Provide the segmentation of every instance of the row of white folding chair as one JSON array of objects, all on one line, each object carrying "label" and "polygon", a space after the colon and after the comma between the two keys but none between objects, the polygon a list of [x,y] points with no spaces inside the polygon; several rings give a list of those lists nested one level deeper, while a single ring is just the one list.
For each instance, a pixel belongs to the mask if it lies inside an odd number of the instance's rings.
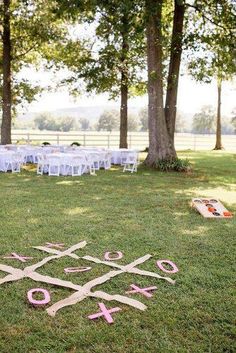
[{"label": "row of white folding chair", "polygon": [[83,155],[78,154],[69,158],[68,161],[64,160],[58,156],[54,156],[50,155],[50,156],[39,154],[38,156],[37,174],[43,174],[44,172],[49,174],[49,176],[58,176],[61,174],[66,175],[70,174],[73,176],[79,176],[83,174],[83,173],[87,171],[91,174],[95,174],[95,170],[93,161]]},{"label": "row of white folding chair", "polygon": [[67,173],[70,174],[70,172],[72,176],[79,176],[83,174],[83,173],[87,171],[88,163],[85,156],[83,155],[74,155],[70,160],[70,161],[67,165]]},{"label": "row of white folding chair", "polygon": [[49,155],[45,154],[38,154],[37,157],[38,162],[37,165],[37,174],[41,174],[48,173],[50,177],[51,176],[59,176],[61,173],[61,171],[64,175],[65,165],[65,164],[62,159],[58,156]]},{"label": "row of white folding chair", "polygon": [[23,148],[19,150],[24,154],[25,154],[25,163],[29,162],[30,163],[35,163],[33,164],[37,163],[37,153],[33,151],[32,152],[32,148],[30,149],[26,148]]},{"label": "row of white folding chair", "polygon": [[94,166],[95,170],[99,170],[100,168],[109,169],[111,166],[111,154],[108,152],[103,152],[99,151],[101,152],[87,152],[87,158],[88,158],[93,161]]},{"label": "row of white folding chair", "polygon": [[[111,154],[110,152],[94,150],[81,150],[79,154],[83,154],[84,153],[86,157],[90,162],[90,164],[93,160],[93,166],[95,170],[99,170],[100,168],[109,169],[111,166]],[[78,151],[73,151],[74,154],[78,155]]]},{"label": "row of white folding chair", "polygon": [[98,162],[97,156],[92,155],[81,152],[80,153],[76,152],[75,154],[74,152],[74,157],[71,158],[69,163],[67,165],[67,173],[71,173],[72,176],[81,175],[84,173],[88,172],[92,175],[95,175],[95,171],[97,170],[96,166],[96,162]]}]

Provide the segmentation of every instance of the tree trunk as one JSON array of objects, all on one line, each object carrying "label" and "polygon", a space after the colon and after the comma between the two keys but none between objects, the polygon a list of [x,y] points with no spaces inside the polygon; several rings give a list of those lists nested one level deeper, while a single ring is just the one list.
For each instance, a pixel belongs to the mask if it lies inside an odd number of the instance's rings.
[{"label": "tree trunk", "polygon": [[217,89],[218,89],[217,102],[217,109],[216,134],[216,142],[214,150],[219,150],[223,149],[222,143],[221,140],[221,101],[222,83],[220,79],[218,82]]},{"label": "tree trunk", "polygon": [[[120,142],[119,147],[122,148],[126,148],[128,147],[127,140],[128,120],[128,85],[122,82],[124,81],[121,78],[121,97],[120,116]],[[123,72],[122,75],[123,77]]]},{"label": "tree trunk", "polygon": [[10,0],[4,0],[3,13],[3,55],[2,59],[3,75],[3,86],[2,97],[3,101],[2,114],[1,139],[1,144],[10,144],[11,142],[11,99],[11,44],[10,21]]},{"label": "tree trunk", "polygon": [[177,106],[177,97],[178,89],[179,75],[181,60],[182,49],[183,29],[184,17],[185,7],[183,1],[179,0],[175,0],[175,6],[173,24],[171,46],[171,50],[169,68],[167,85],[167,89],[165,107],[165,115],[167,126],[168,131],[171,141],[174,147],[174,138],[176,118]]},{"label": "tree trunk", "polygon": [[128,37],[127,39],[128,31],[128,22],[127,15],[125,12],[122,19],[122,33],[121,31],[122,39],[122,43],[121,66],[121,81],[120,92],[121,96],[120,115],[120,140],[119,147],[122,148],[127,148],[128,146],[127,140],[128,122],[128,62],[127,55],[129,50]]},{"label": "tree trunk", "polygon": [[163,103],[163,90],[162,57],[162,37],[161,30],[162,8],[162,0],[157,2],[156,0],[146,0],[146,5],[147,27],[146,31],[147,37],[147,53],[148,75],[148,114],[149,136],[149,151],[146,159],[145,164],[151,167],[155,167],[158,160],[171,159],[176,158],[176,153],[170,142],[165,119]]}]

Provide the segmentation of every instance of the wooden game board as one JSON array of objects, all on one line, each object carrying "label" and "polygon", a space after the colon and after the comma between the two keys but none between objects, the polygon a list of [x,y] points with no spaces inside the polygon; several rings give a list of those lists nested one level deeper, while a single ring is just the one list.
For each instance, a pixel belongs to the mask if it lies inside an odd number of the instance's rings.
[{"label": "wooden game board", "polygon": [[202,199],[198,198],[194,198],[193,200],[192,198],[192,207],[193,207],[205,218],[231,218],[233,217],[232,213],[227,210],[219,200],[211,198],[206,198]]}]

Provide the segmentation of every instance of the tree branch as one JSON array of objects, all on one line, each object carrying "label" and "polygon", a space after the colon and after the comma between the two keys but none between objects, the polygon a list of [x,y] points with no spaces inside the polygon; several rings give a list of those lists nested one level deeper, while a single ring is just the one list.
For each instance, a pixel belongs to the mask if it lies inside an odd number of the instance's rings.
[{"label": "tree branch", "polygon": [[216,26],[221,28],[225,30],[233,31],[236,29],[234,28],[229,28],[222,25],[217,22],[216,22],[212,19],[204,14],[202,9],[195,5],[189,4],[190,3],[185,3],[185,6],[189,7],[194,9],[202,15],[202,17],[208,21]]},{"label": "tree branch", "polygon": [[19,54],[20,55],[16,55],[13,59],[13,60],[17,60],[22,57],[26,55],[27,54],[36,47],[38,43],[35,43],[34,45],[24,52]]}]

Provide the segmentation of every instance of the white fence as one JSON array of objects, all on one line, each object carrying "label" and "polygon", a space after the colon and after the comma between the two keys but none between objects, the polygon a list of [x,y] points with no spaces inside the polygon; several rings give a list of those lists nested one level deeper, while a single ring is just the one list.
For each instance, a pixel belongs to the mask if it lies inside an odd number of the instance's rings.
[{"label": "white fence", "polygon": [[[15,143],[19,141],[28,143],[39,144],[43,142],[48,142],[51,144],[69,145],[73,142],[78,142],[84,146],[95,146],[113,148],[117,148],[119,145],[119,132],[96,132],[92,131],[82,132],[83,131],[63,133],[65,132],[53,132],[43,131],[43,132],[32,130],[33,131],[13,130],[12,133],[12,142]],[[175,146],[177,150],[184,150],[188,149],[193,150],[210,150],[214,148],[215,144],[215,135],[197,135],[185,133],[177,133],[175,136]],[[142,150],[148,146],[148,132],[133,132],[128,134],[128,148],[136,148]],[[222,135],[222,143],[226,151],[236,151],[236,135]]]}]

